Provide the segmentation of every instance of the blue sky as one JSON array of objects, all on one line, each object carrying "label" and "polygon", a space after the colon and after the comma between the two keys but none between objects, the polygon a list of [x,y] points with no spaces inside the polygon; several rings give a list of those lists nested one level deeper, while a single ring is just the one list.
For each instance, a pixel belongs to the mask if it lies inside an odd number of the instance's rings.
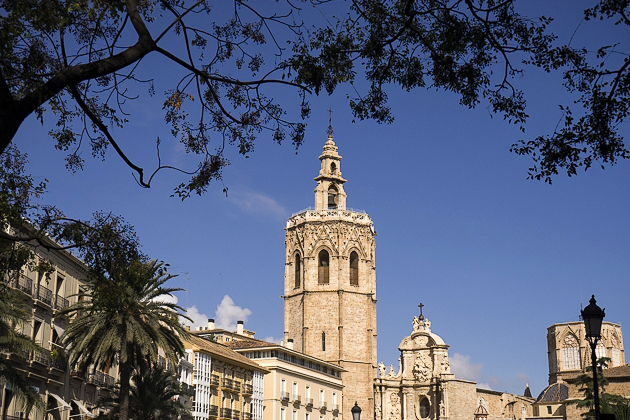
[{"label": "blue sky", "polygon": [[[87,218],[96,209],[120,214],[135,227],[148,256],[167,261],[179,276],[172,284],[187,290],[177,295],[178,303],[203,319],[210,317],[232,322],[246,317],[245,327],[261,338],[282,337],[284,250],[284,223],[291,214],[313,205],[319,154],[325,141],[329,106],[333,109],[334,140],[338,144],[349,207],[368,211],[378,232],[376,259],[377,274],[378,360],[397,365],[397,344],[411,332],[411,322],[421,301],[434,331],[446,341],[456,374],[498,390],[522,393],[527,382],[535,395],[547,385],[546,328],[554,323],[578,320],[580,307],[594,294],[610,321],[630,326],[630,245],[629,194],[630,166],[626,161],[605,170],[595,168],[572,178],[558,176],[552,185],[524,179],[531,160],[508,152],[512,142],[552,131],[560,119],[557,103],[567,101],[556,77],[531,71],[518,81],[526,92],[530,117],[525,134],[488,112],[484,104],[472,111],[460,106],[453,94],[430,91],[404,93],[392,88],[389,96],[395,119],[391,126],[352,120],[343,89],[331,97],[312,97],[312,112],[305,143],[297,153],[289,143],[279,146],[266,137],[259,138],[254,152],[246,159],[229,149],[230,166],[225,170],[223,184],[215,182],[204,196],[182,201],[169,197],[173,187],[184,180],[174,173],[162,173],[150,191],[137,187],[129,169],[110,152],[105,162],[91,159],[85,150],[86,168],[75,176],[64,170],[62,153],[54,149],[45,128],[32,119],[25,122],[15,141],[19,148],[29,153],[32,175],[49,179],[49,192],[41,201],[58,205],[70,216]],[[157,135],[163,140],[163,157],[171,163],[187,162],[183,152],[171,138],[162,117],[159,94],[150,107],[145,101],[130,104],[135,116],[125,130],[114,133],[135,158],[146,164],[154,162],[153,146]],[[157,84],[158,94],[170,86]],[[222,191],[224,184],[230,190],[227,198]]]}]

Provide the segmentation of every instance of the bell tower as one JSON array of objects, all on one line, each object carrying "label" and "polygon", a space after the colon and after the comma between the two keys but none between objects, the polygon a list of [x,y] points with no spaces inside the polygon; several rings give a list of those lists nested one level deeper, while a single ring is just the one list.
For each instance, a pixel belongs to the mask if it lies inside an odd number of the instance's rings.
[{"label": "bell tower", "polygon": [[376,375],[376,317],[375,232],[372,221],[365,212],[346,209],[346,196],[340,164],[342,158],[333,139],[332,127],[328,128],[328,136],[319,159],[321,164],[318,176],[314,178],[317,183],[315,190],[315,207],[292,216],[288,219],[285,229],[284,321],[284,340],[293,339],[295,349],[327,361],[338,364],[346,370],[342,375],[344,387],[342,404],[339,408],[345,420],[352,419],[351,409],[356,400],[365,414],[374,412],[373,381]]}]

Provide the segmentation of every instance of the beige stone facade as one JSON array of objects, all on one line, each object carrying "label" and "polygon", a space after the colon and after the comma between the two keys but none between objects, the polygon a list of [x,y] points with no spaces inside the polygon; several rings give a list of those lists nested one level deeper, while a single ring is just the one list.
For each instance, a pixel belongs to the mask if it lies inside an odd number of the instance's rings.
[{"label": "beige stone facade", "polygon": [[263,377],[268,371],[263,367],[223,345],[193,334],[184,344],[189,359],[194,365],[193,375],[194,397],[192,413],[195,420],[221,419],[240,420],[263,420],[263,394],[264,386]]},{"label": "beige stone facade", "polygon": [[343,390],[342,411],[349,418],[351,408],[356,400],[366,414],[373,412],[373,380],[375,376],[376,356],[376,312],[375,233],[371,219],[366,213],[346,209],[347,197],[344,188],[345,179],[341,176],[340,157],[330,131],[320,159],[321,166],[315,190],[315,208],[301,212],[290,217],[285,228],[284,325],[284,341],[293,340],[296,350],[331,363],[335,363],[343,368],[342,379],[345,384],[352,384]]},{"label": "beige stone facade", "polygon": [[327,362],[279,345],[258,340],[245,340],[233,341],[228,344],[231,348],[256,362],[271,372],[264,377],[264,420],[339,420],[343,418],[343,413],[341,405],[343,387],[341,377],[343,370],[336,364]]},{"label": "beige stone facade", "polygon": [[413,329],[411,335],[404,338],[399,345],[401,356],[399,360],[400,365],[397,371],[391,365],[388,370],[383,364],[379,364],[379,377],[374,381],[375,399],[375,420],[432,419],[469,420],[474,418],[493,419],[522,419],[533,414],[533,399],[518,395],[482,389],[478,389],[475,382],[458,379],[451,372],[448,357],[448,347],[440,337],[431,331],[431,323],[421,315],[413,318]]},{"label": "beige stone facade", "polygon": [[[547,335],[549,372],[549,384],[557,383],[561,379],[573,378],[582,372],[584,368],[591,365],[591,349],[585,337],[585,330],[584,323],[580,321],[556,324],[549,327]],[[596,353],[598,357],[607,357],[611,359],[609,368],[625,365],[625,354],[623,344],[623,338],[620,325],[605,321],[602,324],[601,339],[598,343]]]},{"label": "beige stone facade", "polygon": [[[3,355],[14,362],[23,373],[31,386],[38,391],[46,407],[46,413],[36,409],[30,414],[29,419],[41,420],[46,417],[56,420],[64,420],[93,417],[98,412],[97,405],[100,392],[107,389],[113,389],[117,372],[116,366],[105,372],[99,370],[84,372],[73,371],[69,367],[64,350],[58,343],[60,337],[68,326],[70,319],[59,314],[60,310],[75,302],[76,296],[83,287],[87,269],[81,261],[68,252],[54,249],[56,244],[49,242],[50,248],[38,247],[36,258],[48,260],[54,268],[52,273],[45,275],[24,268],[22,272],[13,274],[9,282],[9,286],[21,291],[27,304],[32,309],[33,317],[30,323],[20,326],[21,332],[30,337],[43,348],[44,352],[32,351],[21,355],[15,354]],[[9,419],[25,417],[22,403],[16,400],[9,389],[4,386],[0,388],[2,400],[0,408],[3,418]]]}]

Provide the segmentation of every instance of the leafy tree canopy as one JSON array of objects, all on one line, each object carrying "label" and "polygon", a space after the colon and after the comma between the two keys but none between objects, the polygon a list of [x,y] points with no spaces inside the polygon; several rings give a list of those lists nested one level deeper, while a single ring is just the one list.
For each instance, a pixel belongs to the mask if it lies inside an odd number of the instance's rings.
[{"label": "leafy tree canopy", "polygon": [[[549,181],[561,170],[573,176],[580,167],[609,164],[630,157],[619,128],[628,115],[630,87],[628,55],[616,44],[604,45],[594,51],[571,45],[556,45],[552,18],[521,16],[512,0],[354,0],[342,3],[325,0],[307,0],[261,5],[244,0],[223,1],[197,0],[0,0],[0,152],[7,148],[27,115],[53,113],[57,127],[51,131],[56,147],[67,152],[66,165],[72,171],[82,168],[81,147],[90,147],[92,155],[102,158],[110,147],[134,170],[139,184],[148,188],[160,169],[179,169],[161,161],[159,138],[155,144],[159,164],[150,172],[133,162],[125,152],[130,142],[118,128],[127,123],[127,103],[141,93],[137,85],[145,83],[149,94],[154,94],[153,80],[162,66],[142,67],[143,61],[149,54],[180,70],[166,91],[162,108],[173,135],[187,152],[198,157],[198,167],[188,170],[189,180],[177,186],[174,193],[183,198],[204,192],[212,179],[220,179],[222,168],[229,164],[223,151],[231,143],[245,156],[253,150],[255,138],[266,131],[278,143],[289,137],[296,147],[303,142],[309,94],[332,93],[343,83],[358,88],[348,101],[356,117],[391,123],[393,117],[387,105],[386,87],[393,85],[404,89],[435,88],[458,93],[462,104],[471,108],[486,100],[491,110],[523,128],[527,118],[525,96],[516,84],[516,77],[529,65],[563,73],[566,87],[576,101],[562,107],[564,119],[555,132],[513,144],[512,151],[534,158],[529,177]],[[600,20],[628,29],[628,1],[602,0],[584,11],[584,22]],[[280,84],[293,88],[299,101],[299,112],[288,112],[274,97]],[[368,82],[367,92],[360,92],[361,79]],[[309,12],[314,5],[322,15]]]}]

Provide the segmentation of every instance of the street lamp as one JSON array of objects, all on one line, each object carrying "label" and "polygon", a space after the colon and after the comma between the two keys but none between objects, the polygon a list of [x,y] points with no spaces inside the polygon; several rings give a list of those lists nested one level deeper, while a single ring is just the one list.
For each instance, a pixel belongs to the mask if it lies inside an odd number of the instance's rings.
[{"label": "street lamp", "polygon": [[596,301],[593,294],[588,306],[581,311],[581,316],[585,324],[586,338],[590,345],[591,349],[591,356],[593,376],[594,398],[595,416],[595,420],[600,420],[599,394],[597,372],[596,348],[597,344],[601,337],[601,331],[602,321],[606,313],[600,307],[596,305]]},{"label": "street lamp", "polygon": [[360,420],[361,413],[362,409],[359,407],[357,402],[355,400],[355,404],[352,408],[351,411],[353,420]]}]

